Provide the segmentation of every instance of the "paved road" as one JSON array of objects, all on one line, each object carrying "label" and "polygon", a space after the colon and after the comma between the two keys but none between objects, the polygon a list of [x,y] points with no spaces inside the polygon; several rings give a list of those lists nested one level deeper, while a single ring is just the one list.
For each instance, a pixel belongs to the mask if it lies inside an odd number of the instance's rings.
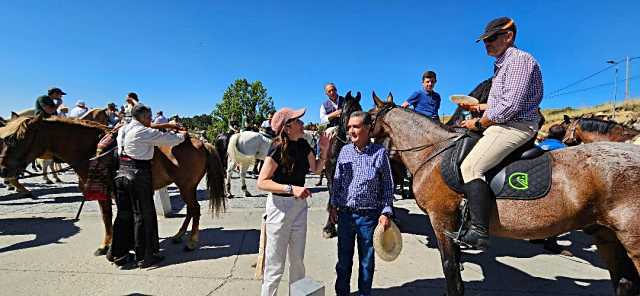
[{"label": "paved road", "polygon": [[[86,204],[78,221],[73,220],[81,200],[81,195],[74,184],[75,176],[66,174],[61,177],[67,184],[44,185],[39,178],[25,180],[25,185],[34,191],[36,198],[25,198],[0,187],[0,295],[259,295],[260,282],[254,279],[251,265],[256,259],[260,220],[266,195],[228,200],[228,212],[218,219],[211,218],[205,210],[201,222],[200,248],[192,252],[184,252],[181,245],[174,245],[166,239],[176,232],[183,218],[158,218],[163,251],[167,258],[159,267],[146,270],[120,270],[101,257],[92,256],[103,234],[99,211],[95,201]],[[468,295],[612,295],[608,274],[590,244],[590,237],[578,232],[561,236],[561,241],[576,257],[570,257],[547,254],[538,246],[522,241],[494,239],[491,252],[478,255],[466,253],[463,273]],[[403,200],[396,203],[405,248],[399,258],[390,263],[377,260],[373,295],[443,295],[444,280],[438,253],[433,241],[427,239],[431,231],[425,215],[417,209],[413,200]],[[326,217],[324,208],[328,195],[325,188],[313,186],[317,179],[311,175],[306,183],[315,192],[310,201],[309,227],[305,262],[308,276],[325,284],[328,294],[332,296],[336,256],[336,240],[325,240],[320,237],[320,230]],[[186,212],[175,188],[171,187],[170,191],[173,209],[179,214]],[[260,194],[255,188],[255,180],[247,179],[250,192]],[[240,195],[239,180],[233,180],[234,194]],[[281,295],[287,295],[286,275],[281,287]],[[199,198],[205,201],[205,190],[199,190]],[[357,288],[356,276],[352,280],[352,290]]]}]

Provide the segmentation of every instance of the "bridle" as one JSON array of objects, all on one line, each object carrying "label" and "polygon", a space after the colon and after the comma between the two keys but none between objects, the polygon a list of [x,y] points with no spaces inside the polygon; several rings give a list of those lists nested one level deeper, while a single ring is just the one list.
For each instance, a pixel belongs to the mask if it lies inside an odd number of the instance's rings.
[{"label": "bridle", "polygon": [[[425,144],[412,147],[404,148],[390,148],[390,151],[402,153],[405,152],[416,152],[424,150],[431,147],[437,147],[444,143],[448,144],[436,150],[434,152],[430,153],[428,157],[421,163],[413,174],[417,175],[420,170],[430,161],[445,151],[455,146],[456,141],[464,136],[464,134],[446,138],[440,141],[433,143]],[[385,116],[388,112],[397,107],[395,104],[390,104],[384,106],[376,115],[372,121],[370,132],[371,137],[371,132],[376,126],[378,119]]]},{"label": "bridle", "polygon": [[569,125],[562,142],[566,144],[569,142],[567,141],[573,141],[570,143],[574,143],[578,142],[578,140],[575,135],[577,126],[579,122],[580,118],[578,118],[571,122],[570,121]]}]

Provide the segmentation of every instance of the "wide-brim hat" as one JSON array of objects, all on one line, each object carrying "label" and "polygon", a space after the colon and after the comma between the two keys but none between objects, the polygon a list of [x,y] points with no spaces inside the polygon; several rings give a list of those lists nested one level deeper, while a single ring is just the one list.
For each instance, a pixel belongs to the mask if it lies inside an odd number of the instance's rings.
[{"label": "wide-brim hat", "polygon": [[305,114],[306,110],[305,108],[295,110],[288,108],[282,108],[276,112],[273,116],[271,120],[271,126],[276,135],[280,134],[284,128],[285,124],[289,121],[293,119],[297,119],[301,117]]},{"label": "wide-brim hat", "polygon": [[515,31],[515,23],[512,18],[504,17],[500,17],[495,19],[494,19],[487,24],[483,33],[477,38],[476,42],[483,40],[492,36],[498,33],[503,32],[509,30]]},{"label": "wide-brim hat", "polygon": [[378,224],[374,231],[373,239],[374,249],[376,253],[381,260],[388,261],[392,261],[396,259],[401,252],[402,248],[402,238],[401,233],[399,229],[393,221],[390,221],[390,225],[388,229],[384,231],[384,227],[380,224]]}]

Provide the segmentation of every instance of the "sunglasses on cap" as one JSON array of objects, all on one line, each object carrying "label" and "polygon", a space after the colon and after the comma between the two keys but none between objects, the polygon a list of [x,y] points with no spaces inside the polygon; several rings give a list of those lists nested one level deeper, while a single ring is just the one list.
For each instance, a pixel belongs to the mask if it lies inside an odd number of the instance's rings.
[{"label": "sunglasses on cap", "polygon": [[490,43],[496,41],[499,36],[507,34],[507,32],[500,32],[502,33],[498,33],[484,39],[484,41]]}]

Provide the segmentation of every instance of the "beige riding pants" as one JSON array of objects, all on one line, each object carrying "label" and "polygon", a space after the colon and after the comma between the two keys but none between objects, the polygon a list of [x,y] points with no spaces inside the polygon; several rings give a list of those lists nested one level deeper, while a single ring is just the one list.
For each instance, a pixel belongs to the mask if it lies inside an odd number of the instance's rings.
[{"label": "beige riding pants", "polygon": [[515,122],[493,125],[487,128],[478,142],[463,161],[460,168],[463,179],[465,183],[469,182],[475,179],[481,179],[486,181],[484,175],[488,171],[498,164],[512,152],[533,138],[537,132],[537,122],[529,121],[523,121],[521,122]]},{"label": "beige riding pants", "polygon": [[288,253],[289,261],[289,285],[305,277],[304,255],[306,242],[307,220],[307,200],[300,200],[293,197],[285,197],[269,194],[266,204],[266,230],[267,236],[265,248],[265,256],[264,271],[261,296],[272,296],[277,295],[278,286],[284,272],[285,263]]}]

